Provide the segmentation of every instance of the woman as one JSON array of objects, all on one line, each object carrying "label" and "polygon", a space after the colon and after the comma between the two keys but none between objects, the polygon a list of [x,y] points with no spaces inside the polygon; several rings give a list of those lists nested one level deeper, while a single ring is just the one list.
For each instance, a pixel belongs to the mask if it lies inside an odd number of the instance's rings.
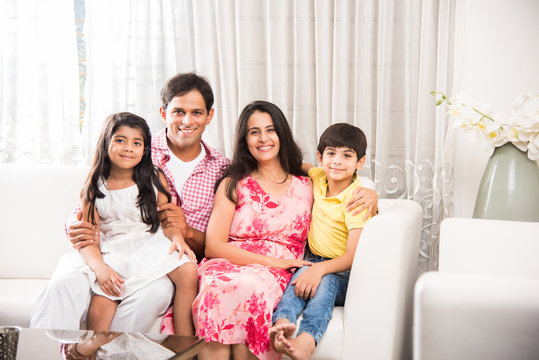
[{"label": "woman", "polygon": [[[310,263],[302,260],[307,234],[309,229],[312,204],[312,191],[309,179],[302,170],[302,158],[300,150],[294,141],[286,118],[278,107],[266,101],[256,101],[244,107],[237,124],[235,146],[232,164],[225,172],[224,179],[218,186],[206,233],[205,252],[206,258],[199,266],[199,293],[193,304],[193,316],[197,335],[203,336],[208,343],[198,356],[200,360],[209,359],[244,359],[257,357],[263,359],[279,359],[280,355],[270,345],[268,331],[271,326],[272,314],[291,278],[291,270]],[[377,195],[373,190],[365,190],[357,193],[349,207],[356,212],[366,208],[376,213]]]},{"label": "woman", "polygon": [[277,106],[265,101],[257,101],[250,104],[242,111],[237,125],[235,150],[233,160],[217,190],[213,209],[206,232],[206,260],[199,265],[200,291],[193,305],[193,313],[197,335],[204,336],[209,342],[198,359],[229,359],[231,354],[236,359],[255,357],[266,359],[279,358],[279,354],[270,347],[268,330],[271,325],[271,315],[291,277],[290,269],[296,268],[308,263],[302,260],[305,242],[309,227],[312,202],[312,190],[308,179],[301,169],[302,158],[284,115]]}]

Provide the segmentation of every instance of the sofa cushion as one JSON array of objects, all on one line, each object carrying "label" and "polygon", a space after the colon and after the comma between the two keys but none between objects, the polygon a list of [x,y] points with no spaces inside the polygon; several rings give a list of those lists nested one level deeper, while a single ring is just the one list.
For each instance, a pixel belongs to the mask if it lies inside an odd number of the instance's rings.
[{"label": "sofa cushion", "polygon": [[38,279],[0,279],[0,326],[14,325],[24,327],[28,327],[30,322],[31,313],[34,302],[37,298],[47,286],[50,280]]},{"label": "sofa cushion", "polygon": [[0,217],[2,221],[2,233],[0,241],[0,278],[12,278],[49,279],[60,256],[72,250],[71,245],[66,239],[65,232],[65,222],[79,200],[80,190],[89,169],[84,166],[57,166],[0,164],[0,198],[2,202],[0,209]]}]

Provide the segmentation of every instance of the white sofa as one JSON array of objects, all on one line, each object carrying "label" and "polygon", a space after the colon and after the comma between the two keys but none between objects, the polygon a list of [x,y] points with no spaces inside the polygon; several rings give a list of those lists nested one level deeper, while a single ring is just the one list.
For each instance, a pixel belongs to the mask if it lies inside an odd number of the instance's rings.
[{"label": "white sofa", "polygon": [[477,360],[500,360],[505,359],[520,360],[539,359],[539,222],[525,222],[493,220],[448,218],[442,222],[440,236],[439,271],[422,274],[415,287],[414,322],[414,360],[472,359]]},{"label": "white sofa", "polygon": [[[412,293],[417,273],[417,264],[422,216],[421,208],[417,203],[407,200],[388,200],[380,199],[381,214],[373,218],[364,229],[355,258],[345,307],[336,307],[328,331],[316,349],[313,359],[408,359],[411,353]],[[45,287],[59,257],[63,254],[73,250],[65,237],[64,223],[77,201],[81,186],[88,167],[14,165],[0,164],[0,217],[2,232],[0,243],[0,326],[9,325],[28,326],[32,307],[35,300]],[[151,330],[158,330],[159,318]]]}]

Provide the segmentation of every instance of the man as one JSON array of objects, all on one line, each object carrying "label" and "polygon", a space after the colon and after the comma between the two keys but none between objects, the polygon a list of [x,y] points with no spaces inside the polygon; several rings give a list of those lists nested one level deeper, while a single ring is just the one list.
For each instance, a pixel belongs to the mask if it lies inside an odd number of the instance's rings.
[{"label": "man", "polygon": [[[176,226],[181,228],[187,243],[196,254],[199,259],[203,257],[205,231],[213,203],[215,182],[221,177],[223,169],[230,161],[200,140],[206,127],[210,123],[214,113],[213,104],[214,99],[211,87],[206,79],[193,73],[177,74],[168,81],[161,90],[162,106],[159,111],[166,127],[152,138],[152,159],[154,164],[162,169],[165,174],[173,202],[160,207],[162,227]],[[51,279],[50,285],[40,297],[34,306],[30,327],[69,329],[78,329],[81,320],[85,319],[91,296],[90,285],[87,275],[78,271],[70,271],[69,265],[61,259]],[[148,332],[157,317],[165,312],[174,294],[174,288],[169,278],[165,276],[148,285],[120,303],[111,326],[111,331],[127,331]],[[79,249],[99,239],[99,235],[92,224],[85,221],[68,221],[70,225],[68,234],[75,249]],[[80,220],[80,212],[76,210],[75,215]]]}]

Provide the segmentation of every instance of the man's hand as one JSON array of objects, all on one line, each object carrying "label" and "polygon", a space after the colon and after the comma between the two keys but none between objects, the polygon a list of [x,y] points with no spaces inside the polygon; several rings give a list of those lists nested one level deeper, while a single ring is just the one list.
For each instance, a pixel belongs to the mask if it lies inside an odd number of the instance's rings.
[{"label": "man's hand", "polygon": [[68,229],[68,237],[74,247],[77,251],[86,246],[94,243],[99,244],[99,232],[95,225],[85,221],[81,221],[82,213],[79,211],[76,216],[77,216],[77,221],[71,224]]},{"label": "man's hand", "polygon": [[102,265],[97,267],[94,271],[96,275],[98,283],[105,294],[112,296],[119,297],[123,288],[122,283],[124,283],[124,279],[120,275],[107,265],[103,263]]},{"label": "man's hand", "polygon": [[183,235],[185,239],[193,239],[193,229],[186,223],[185,216],[182,209],[176,205],[171,203],[166,203],[158,207],[159,214],[159,218],[161,223],[162,228],[165,229],[172,226],[177,227],[181,230]]},{"label": "man's hand", "polygon": [[346,211],[351,212],[353,209],[352,215],[356,215],[362,212],[363,210],[368,209],[363,219],[363,220],[367,220],[369,215],[375,215],[377,211],[378,207],[378,195],[375,190],[363,187],[360,187],[353,190],[353,196],[346,205]]},{"label": "man's hand", "polygon": [[306,300],[311,299],[315,296],[317,289],[324,274],[321,267],[319,263],[312,265],[306,270],[297,277],[291,284],[295,285],[295,293],[297,297]]}]

